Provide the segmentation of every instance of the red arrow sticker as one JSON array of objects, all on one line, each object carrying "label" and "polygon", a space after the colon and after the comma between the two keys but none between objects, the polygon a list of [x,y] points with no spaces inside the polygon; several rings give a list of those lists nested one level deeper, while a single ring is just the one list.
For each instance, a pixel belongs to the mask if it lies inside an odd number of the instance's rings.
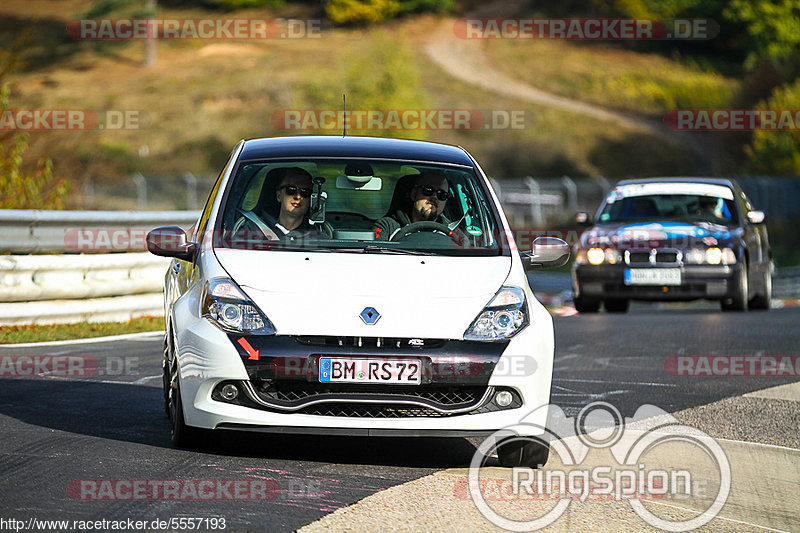
[{"label": "red arrow sticker", "polygon": [[259,351],[254,349],[244,337],[241,337],[237,342],[241,345],[248,354],[249,355],[248,360],[259,360]]}]

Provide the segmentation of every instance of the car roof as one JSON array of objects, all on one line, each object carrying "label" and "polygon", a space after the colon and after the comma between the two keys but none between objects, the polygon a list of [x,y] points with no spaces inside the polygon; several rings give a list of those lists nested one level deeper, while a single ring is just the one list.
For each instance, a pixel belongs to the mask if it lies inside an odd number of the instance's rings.
[{"label": "car roof", "polygon": [[701,177],[654,177],[650,178],[626,179],[616,183],[615,186],[634,184],[640,184],[666,182],[673,183],[694,183],[718,185],[726,186],[735,189],[737,184],[733,179],[723,178]]},{"label": "car roof", "polygon": [[393,159],[474,166],[471,158],[463,148],[442,144],[423,141],[372,137],[327,135],[329,136],[291,136],[255,139],[245,141],[240,158],[246,160],[294,157],[343,157]]}]

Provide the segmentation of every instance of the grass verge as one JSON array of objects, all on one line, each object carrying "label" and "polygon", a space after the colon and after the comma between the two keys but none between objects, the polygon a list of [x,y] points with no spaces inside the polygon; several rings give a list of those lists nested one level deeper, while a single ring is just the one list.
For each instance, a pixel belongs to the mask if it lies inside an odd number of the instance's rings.
[{"label": "grass verge", "polygon": [[93,323],[85,322],[69,324],[0,326],[0,344],[24,343],[89,338],[152,331],[158,331],[164,329],[164,322],[163,317],[141,317],[125,322],[101,322]]}]

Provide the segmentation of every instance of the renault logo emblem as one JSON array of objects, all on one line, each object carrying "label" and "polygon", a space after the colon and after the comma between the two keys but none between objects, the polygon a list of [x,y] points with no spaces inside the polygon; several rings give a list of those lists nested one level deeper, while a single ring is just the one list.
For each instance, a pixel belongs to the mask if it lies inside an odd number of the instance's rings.
[{"label": "renault logo emblem", "polygon": [[367,307],[360,313],[360,317],[366,325],[373,325],[377,323],[381,316],[379,312],[373,307]]}]

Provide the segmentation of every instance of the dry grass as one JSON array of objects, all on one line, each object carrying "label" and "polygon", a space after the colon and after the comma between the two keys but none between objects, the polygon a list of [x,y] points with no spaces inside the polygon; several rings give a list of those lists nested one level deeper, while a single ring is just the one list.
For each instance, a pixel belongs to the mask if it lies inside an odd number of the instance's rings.
[{"label": "dry grass", "polygon": [[[12,107],[141,111],[144,127],[132,131],[32,132],[30,160],[46,154],[54,158],[57,174],[73,180],[73,207],[81,206],[83,185],[91,178],[96,182],[118,182],[131,191],[128,198],[108,198],[101,207],[135,208],[135,194],[127,176],[135,171],[153,175],[180,174],[188,170],[198,175],[217,173],[237,139],[281,134],[271,124],[272,113],[282,108],[305,107],[339,108],[343,73],[354,61],[361,61],[386,34],[411,51],[413,69],[420,79],[419,101],[438,109],[524,110],[526,119],[523,130],[435,131],[422,133],[429,140],[462,144],[475,154],[492,175],[593,175],[619,176],[692,172],[683,152],[652,140],[653,150],[638,150],[647,157],[630,158],[631,147],[647,145],[649,140],[604,123],[502,97],[465,85],[441,73],[426,57],[421,48],[438,20],[434,17],[419,17],[396,22],[376,33],[368,30],[323,30],[321,38],[261,41],[183,41],[158,43],[158,63],[151,69],[142,69],[143,42],[98,43],[72,42],[59,33],[66,22],[89,5],[88,1],[62,0],[54,10],[52,2],[41,0],[6,0],[0,8],[0,13],[26,19],[34,13],[39,19],[34,50],[28,51],[32,66],[12,77]],[[513,74],[521,78],[549,76],[562,69],[571,72],[583,63],[610,64],[613,58],[583,50],[580,54],[563,56],[563,48],[549,48],[513,68]],[[265,13],[253,11],[223,13],[194,10],[190,12],[162,10],[161,16],[265,17]],[[490,54],[528,54],[513,43],[488,43]],[[173,208],[181,198],[150,198],[150,208]],[[641,59],[642,68],[659,59],[648,56]],[[545,43],[545,46],[562,46],[566,43]],[[320,94],[333,101],[320,102]],[[570,83],[558,80],[556,87]]]},{"label": "dry grass", "polygon": [[643,114],[662,115],[668,110],[678,108],[712,108],[729,105],[739,87],[738,81],[680,60],[667,58],[657,54],[636,52],[607,43],[594,42],[580,43],[565,41],[488,40],[484,45],[496,68],[521,79],[536,87],[561,95],[611,108]]},{"label": "dry grass", "polygon": [[93,323],[85,322],[73,324],[42,325],[30,326],[0,326],[0,344],[39,342],[99,337],[151,331],[164,330],[164,317],[143,317],[124,322],[103,322]]}]

